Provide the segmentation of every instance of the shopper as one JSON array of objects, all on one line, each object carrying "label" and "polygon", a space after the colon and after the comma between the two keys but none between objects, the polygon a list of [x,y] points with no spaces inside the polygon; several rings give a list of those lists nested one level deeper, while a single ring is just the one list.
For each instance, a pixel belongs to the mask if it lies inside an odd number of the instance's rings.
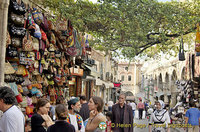
[{"label": "shopper", "polygon": [[89,118],[89,113],[90,113],[87,101],[86,102],[86,98],[83,94],[81,97],[80,95],[80,100],[81,106],[79,114],[81,114],[79,115],[83,118],[83,122],[84,121]]},{"label": "shopper", "polygon": [[192,126],[193,127],[188,127],[188,132],[199,132],[199,128],[200,116],[200,112],[198,108],[196,108],[195,102],[190,102],[189,104],[191,108],[186,111],[185,120],[185,124],[188,124]]},{"label": "shopper", "polygon": [[86,131],[99,132],[105,132],[105,130],[99,128],[99,124],[102,122],[106,123],[106,117],[102,114],[103,108],[104,103],[102,98],[100,97],[95,96],[91,97],[88,104],[90,112],[90,116],[88,120],[88,122],[86,126]]},{"label": "shopper", "polygon": [[134,119],[136,107],[136,103],[133,101],[131,101],[130,106],[132,107],[133,117]]},{"label": "shopper", "polygon": [[80,102],[78,98],[73,98],[69,100],[68,103],[68,107],[69,111],[68,115],[67,120],[68,123],[73,125],[75,128],[76,132],[85,132],[85,128],[84,126],[82,117],[78,114],[77,114],[80,110],[81,106]]},{"label": "shopper", "polygon": [[140,96],[139,101],[138,105],[137,103],[137,108],[139,112],[139,119],[142,119],[144,107],[145,107],[144,104],[143,102],[142,104],[142,98]]},{"label": "shopper", "polygon": [[[132,107],[126,104],[125,103],[126,95],[123,93],[121,93],[119,97],[119,99],[118,103],[112,106],[112,123],[114,123],[112,129],[115,132],[133,132],[133,116]],[[128,127],[121,127],[125,125],[124,124]]]},{"label": "shopper", "polygon": [[58,104],[55,109],[56,113],[57,120],[54,125],[50,126],[47,131],[48,132],[75,132],[75,130],[74,126],[70,124],[65,121],[67,117],[68,113],[67,107],[63,104]]},{"label": "shopper", "polygon": [[[156,109],[151,115],[150,121],[149,124],[149,132],[167,132],[165,131],[170,132],[170,128],[168,126],[169,122],[170,124],[170,119],[168,111],[164,109],[165,105],[163,101],[162,100],[158,100],[155,104],[156,105]],[[152,128],[152,125],[156,126]]]},{"label": "shopper", "polygon": [[49,100],[42,98],[40,99],[39,99],[36,105],[36,111],[32,117],[31,118],[31,124],[32,132],[46,132],[47,128],[52,125],[54,124],[49,115],[48,114],[50,108],[50,104]]},{"label": "shopper", "polygon": [[14,93],[11,89],[12,88],[2,86],[1,88],[0,86],[0,110],[3,111],[3,115],[0,121],[0,132],[24,132],[25,119],[23,113],[19,110],[15,104],[16,104],[15,94]]}]

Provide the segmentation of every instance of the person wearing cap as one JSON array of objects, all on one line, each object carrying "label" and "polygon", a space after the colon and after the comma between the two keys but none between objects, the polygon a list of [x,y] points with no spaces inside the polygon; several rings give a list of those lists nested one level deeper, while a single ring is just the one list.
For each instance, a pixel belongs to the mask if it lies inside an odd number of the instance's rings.
[{"label": "person wearing cap", "polygon": [[[156,109],[151,115],[151,116],[149,124],[149,132],[170,132],[170,128],[168,126],[169,122],[170,124],[170,119],[168,111],[164,109],[165,105],[163,101],[162,100],[158,100],[155,104],[156,105]],[[153,124],[153,129],[152,127]]]},{"label": "person wearing cap", "polygon": [[142,98],[140,96],[139,101],[138,105],[137,103],[137,108],[139,112],[139,119],[142,119],[143,111],[145,107],[143,102],[142,104]]},{"label": "person wearing cap", "polygon": [[77,114],[80,110],[81,106],[80,102],[78,98],[73,98],[69,100],[68,103],[68,108],[69,112],[68,114],[67,121],[68,123],[73,125],[75,128],[76,132],[85,132],[85,129],[82,117],[78,114]]}]

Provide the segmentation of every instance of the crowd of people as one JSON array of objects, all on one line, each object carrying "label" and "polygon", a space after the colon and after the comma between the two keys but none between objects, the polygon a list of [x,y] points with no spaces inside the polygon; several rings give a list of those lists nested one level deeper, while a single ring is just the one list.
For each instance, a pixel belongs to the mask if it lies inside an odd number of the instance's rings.
[{"label": "crowd of people", "polygon": [[[19,108],[13,92],[10,88],[5,86],[6,87],[0,87],[0,111],[4,112],[0,118],[0,132],[65,132],[126,132],[133,132],[133,121],[136,116],[136,109],[139,113],[138,119],[143,119],[145,113],[142,111],[147,111],[148,104],[143,102],[141,97],[138,103],[132,101],[130,102],[126,102],[126,96],[123,92],[119,96],[118,102],[114,104],[112,101],[107,102],[104,107],[104,102],[102,98],[97,96],[92,96],[87,103],[86,97],[82,95],[78,97],[73,97],[66,101],[64,97],[58,97],[55,104],[52,105],[48,99],[44,97],[37,100],[37,102],[35,106],[34,113],[30,119],[24,115],[20,108]],[[170,116],[168,110],[165,109],[165,105],[162,100],[158,100],[155,104],[155,108],[151,115],[149,123],[149,132],[169,132],[170,130],[168,126],[171,122]],[[188,128],[188,132],[199,132],[200,113],[199,109],[195,107],[194,103],[190,103],[190,108],[185,115],[185,123],[190,125]],[[156,127],[156,125],[162,125],[162,127]],[[164,127],[163,124],[167,124]]]}]

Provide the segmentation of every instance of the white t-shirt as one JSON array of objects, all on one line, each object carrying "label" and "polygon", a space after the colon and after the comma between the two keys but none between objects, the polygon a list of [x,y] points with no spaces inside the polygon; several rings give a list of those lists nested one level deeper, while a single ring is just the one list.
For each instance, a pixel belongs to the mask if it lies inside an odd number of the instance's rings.
[{"label": "white t-shirt", "polygon": [[[73,115],[69,113],[70,123],[74,126],[76,131],[78,130],[78,125],[76,115]],[[80,132],[85,132],[85,128],[83,122],[83,121],[82,119],[82,124]]]},{"label": "white t-shirt", "polygon": [[25,121],[23,113],[14,105],[11,107],[6,111],[4,113],[0,121],[0,132],[24,132],[24,127]]},{"label": "white t-shirt", "polygon": [[136,105],[133,101],[131,104],[130,102],[130,106],[132,107],[132,110],[136,110]]},{"label": "white t-shirt", "polygon": [[113,105],[113,101],[108,101],[107,105],[108,103],[108,106],[112,106]]}]

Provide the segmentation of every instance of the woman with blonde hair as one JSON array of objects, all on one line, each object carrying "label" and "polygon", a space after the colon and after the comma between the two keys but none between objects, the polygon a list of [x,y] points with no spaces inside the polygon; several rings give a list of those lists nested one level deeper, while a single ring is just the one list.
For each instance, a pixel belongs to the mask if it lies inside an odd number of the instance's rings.
[{"label": "woman with blonde hair", "polygon": [[87,123],[86,127],[86,131],[99,132],[105,132],[105,130],[102,130],[99,128],[99,124],[102,122],[106,123],[106,118],[102,113],[104,103],[102,99],[102,98],[96,96],[92,96],[94,97],[91,97],[88,104],[90,112],[90,116]]}]

